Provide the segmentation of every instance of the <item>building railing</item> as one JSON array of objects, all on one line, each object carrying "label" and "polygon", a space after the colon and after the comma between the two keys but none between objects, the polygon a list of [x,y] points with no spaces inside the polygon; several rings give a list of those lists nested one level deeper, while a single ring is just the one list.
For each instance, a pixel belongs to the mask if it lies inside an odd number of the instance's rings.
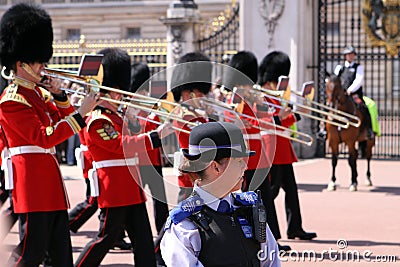
[{"label": "building railing", "polygon": [[94,40],[86,41],[83,35],[79,40],[71,41],[65,40],[59,41],[55,41],[53,45],[54,52],[53,57],[49,63],[49,67],[53,68],[71,70],[77,70],[79,66],[82,55],[86,53],[90,53],[94,54],[105,48],[120,48],[126,50],[131,57],[132,64],[135,62],[140,62],[147,63],[150,69],[152,74],[164,70],[167,65],[167,44],[166,39],[141,39],[133,40],[129,39],[113,40]]},{"label": "building railing", "polygon": [[203,24],[200,28],[201,39],[197,40],[201,51],[209,54],[212,61],[220,63],[225,63],[228,61],[232,54],[236,54],[239,43],[239,4],[234,0],[233,0],[231,5],[228,5],[226,9],[208,23]]}]

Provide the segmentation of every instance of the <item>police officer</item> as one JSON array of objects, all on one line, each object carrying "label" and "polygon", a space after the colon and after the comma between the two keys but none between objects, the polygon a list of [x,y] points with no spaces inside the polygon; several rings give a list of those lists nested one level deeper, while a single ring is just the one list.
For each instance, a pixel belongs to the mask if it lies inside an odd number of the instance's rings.
[{"label": "police officer", "polygon": [[[97,97],[95,93],[89,94],[84,100],[81,107],[77,111],[71,106],[65,93],[59,90],[62,81],[49,79],[43,82],[42,71],[52,55],[53,34],[51,18],[46,11],[37,5],[21,3],[13,6],[4,13],[0,23],[0,59],[3,66],[3,71],[10,73],[11,83],[5,90],[0,100],[0,121],[7,143],[8,155],[6,159],[7,163],[8,183],[12,189],[12,198],[15,213],[20,214],[20,218],[24,218],[24,234],[21,241],[14,250],[8,263],[13,266],[38,266],[43,260],[47,252],[55,266],[72,266],[72,249],[68,224],[67,210],[69,202],[57,160],[54,154],[54,146],[62,142],[79,131],[86,125],[82,117],[97,104]],[[54,103],[50,101],[53,97]]]},{"label": "police officer", "polygon": [[232,123],[224,122],[208,122],[195,127],[190,134],[188,149],[182,149],[185,158],[180,167],[181,171],[189,174],[195,178],[194,190],[191,196],[180,203],[170,212],[170,216],[166,224],[166,230],[161,243],[161,253],[167,266],[259,266],[280,266],[278,255],[278,246],[266,222],[265,208],[259,204],[257,195],[253,192],[233,193],[241,188],[248,157],[254,155],[254,151],[248,151],[245,144],[241,130]]},{"label": "police officer", "polygon": [[363,122],[363,128],[367,130],[367,137],[372,139],[373,135],[371,117],[363,99],[363,91],[364,71],[364,67],[360,64],[355,62],[356,51],[354,47],[350,45],[346,47],[343,51],[345,58],[345,64],[336,66],[334,73],[341,78],[342,85],[349,95],[353,96],[353,98],[358,107],[361,111],[364,117]]}]

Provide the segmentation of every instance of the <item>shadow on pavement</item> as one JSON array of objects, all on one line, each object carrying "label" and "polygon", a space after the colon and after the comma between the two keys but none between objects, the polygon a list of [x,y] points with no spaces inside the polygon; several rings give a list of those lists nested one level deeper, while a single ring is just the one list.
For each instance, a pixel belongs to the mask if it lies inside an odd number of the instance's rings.
[{"label": "shadow on pavement", "polygon": [[385,193],[391,195],[400,195],[400,187],[383,187],[377,186],[370,190],[370,192],[374,192]]},{"label": "shadow on pavement", "polygon": [[[299,190],[301,190],[311,192],[322,192],[325,188],[326,190],[327,184],[297,184]],[[328,183],[330,181],[326,182]]]},{"label": "shadow on pavement", "polygon": [[[364,190],[365,193],[373,192],[376,193],[384,193],[390,195],[396,195],[396,196],[400,195],[400,187],[379,186],[373,186],[368,190],[366,191]],[[322,192],[326,190],[327,186],[327,184],[305,184],[299,183],[301,184],[297,184],[299,190],[310,192]],[[360,188],[367,187],[361,184]],[[338,183],[338,191],[341,187]],[[347,190],[347,187],[343,187],[343,188]],[[360,192],[362,192],[361,189]]]}]

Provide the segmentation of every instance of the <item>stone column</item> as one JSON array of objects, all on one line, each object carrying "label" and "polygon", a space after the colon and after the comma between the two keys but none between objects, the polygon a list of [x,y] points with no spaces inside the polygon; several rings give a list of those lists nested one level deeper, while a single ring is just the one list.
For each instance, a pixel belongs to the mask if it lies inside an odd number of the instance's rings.
[{"label": "stone column", "polygon": [[196,27],[200,20],[200,16],[197,5],[191,0],[182,0],[180,1],[174,0],[170,5],[167,11],[167,16],[160,19],[167,27],[167,67],[173,66],[179,58],[179,57],[188,52],[198,50],[198,46],[195,41],[197,40],[196,35]]},{"label": "stone column", "polygon": [[[312,1],[300,1],[278,0],[273,1],[265,0],[240,0],[240,49],[250,50],[256,55],[259,61],[270,52],[276,50],[282,51],[288,54],[291,60],[290,85],[293,90],[301,90],[302,83],[312,80],[313,74],[313,70],[306,67],[316,65],[312,61],[315,46],[313,36],[312,26],[314,13],[312,11]],[[314,138],[314,144],[310,147],[293,143],[298,155],[305,158],[313,157],[315,153],[315,145],[316,141]],[[297,125],[299,130],[311,135],[311,123],[310,119],[302,117],[302,119]]]}]

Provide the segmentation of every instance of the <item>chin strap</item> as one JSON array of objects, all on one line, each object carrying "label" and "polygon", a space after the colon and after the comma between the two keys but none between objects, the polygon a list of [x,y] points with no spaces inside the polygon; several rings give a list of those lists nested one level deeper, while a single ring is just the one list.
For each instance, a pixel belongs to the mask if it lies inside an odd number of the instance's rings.
[{"label": "chin strap", "polygon": [[34,78],[39,81],[42,80],[42,77],[34,72],[31,67],[27,64],[25,63],[21,63],[21,68],[22,68],[30,75]]},{"label": "chin strap", "polygon": [[6,68],[4,65],[1,71],[1,75],[4,79],[8,80],[12,80],[14,78],[14,74],[13,70],[10,70],[8,76],[6,73]]}]

